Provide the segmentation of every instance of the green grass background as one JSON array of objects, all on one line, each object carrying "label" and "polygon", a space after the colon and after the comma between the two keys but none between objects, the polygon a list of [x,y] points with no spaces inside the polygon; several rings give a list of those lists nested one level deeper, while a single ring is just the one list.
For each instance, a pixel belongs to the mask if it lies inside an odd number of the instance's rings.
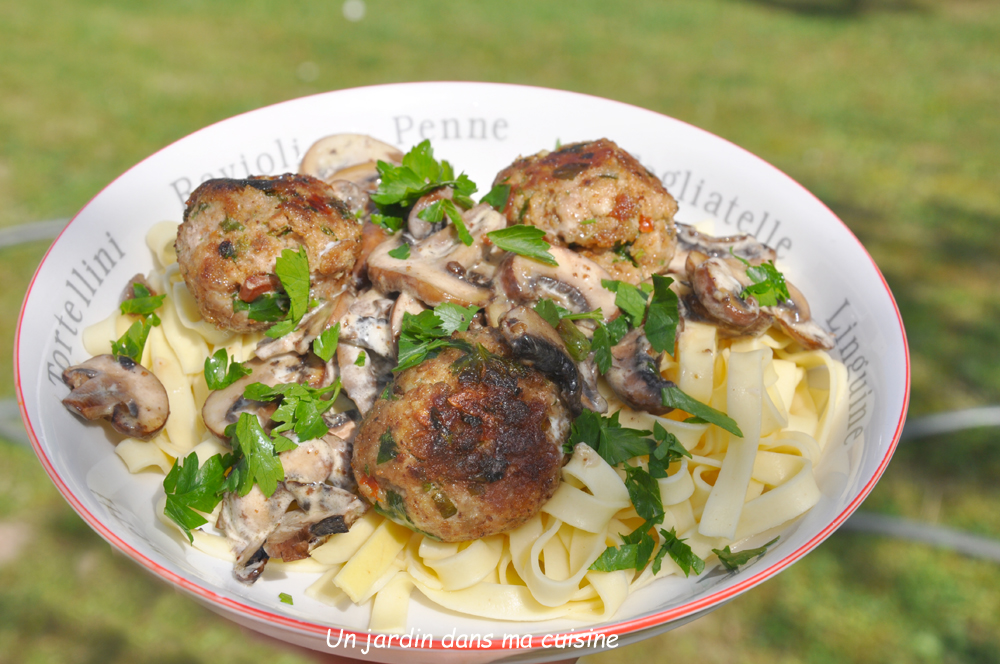
[{"label": "green grass background", "polygon": [[[205,125],[266,104],[327,90],[389,82],[427,80],[484,80],[546,86],[605,96],[668,114],[717,133],[775,164],[817,194],[852,228],[881,267],[899,303],[909,336],[913,375],[911,415],[1000,402],[1000,241],[1000,4],[994,0],[762,0],[505,2],[368,1],[363,21],[345,21],[341,2],[192,1],[144,3],[85,0],[0,0],[0,227],[72,215],[107,183],[146,155]],[[589,657],[588,664],[633,661],[756,662],[999,662],[1000,656],[1000,566],[914,544],[841,532],[784,573],[695,623],[654,639]],[[0,663],[307,663],[311,656],[251,639],[114,553],[65,504],[28,450],[0,441]],[[975,432],[903,445],[864,508],[1000,537],[1000,450],[993,431]],[[10,369],[14,322],[28,282],[48,243],[38,242],[0,251],[0,398],[14,396]]]}]

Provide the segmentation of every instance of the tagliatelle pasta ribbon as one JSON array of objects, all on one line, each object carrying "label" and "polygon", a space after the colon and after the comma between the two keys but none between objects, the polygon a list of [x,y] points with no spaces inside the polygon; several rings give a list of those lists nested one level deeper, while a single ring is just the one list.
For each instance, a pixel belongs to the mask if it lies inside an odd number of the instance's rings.
[{"label": "tagliatelle pasta ribbon", "polygon": [[[426,565],[436,572],[444,590],[458,590],[472,586],[484,579],[497,568],[503,549],[504,542],[502,536],[496,535],[472,541],[467,547],[451,555],[430,560],[425,556]],[[431,544],[433,542],[424,536],[423,543]],[[424,547],[422,543],[420,549],[423,553]]]},{"label": "tagliatelle pasta ribbon", "polygon": [[166,454],[162,449],[153,442],[128,438],[118,443],[115,448],[115,452],[125,463],[131,473],[135,474],[152,467],[157,468],[166,475],[174,464],[174,459]]},{"label": "tagliatelle pasta ribbon", "polygon": [[799,463],[799,470],[785,482],[745,504],[742,511],[734,539],[738,541],[782,524],[804,513],[818,502],[821,494],[816,484],[812,469],[812,463],[803,457]]},{"label": "tagliatelle pasta ribbon", "polygon": [[706,502],[698,530],[702,535],[732,539],[735,532],[749,483],[761,433],[764,396],[763,365],[771,360],[771,350],[766,348],[747,352],[730,352],[727,380],[728,395],[727,414],[735,420],[743,434],[742,438],[730,434],[729,445],[717,480]]},{"label": "tagliatelle pasta ribbon", "polygon": [[621,477],[592,448],[580,442],[568,463],[563,467],[562,474],[567,481],[561,483],[554,496],[542,507],[542,511],[576,528],[593,533],[603,533],[614,514],[631,506],[630,498]]},{"label": "tagliatelle pasta ribbon", "polygon": [[391,577],[402,565],[397,565],[397,556],[404,548],[414,532],[385,518],[372,534],[344,566],[333,580],[355,603],[362,603],[371,597],[381,585],[385,585]]}]

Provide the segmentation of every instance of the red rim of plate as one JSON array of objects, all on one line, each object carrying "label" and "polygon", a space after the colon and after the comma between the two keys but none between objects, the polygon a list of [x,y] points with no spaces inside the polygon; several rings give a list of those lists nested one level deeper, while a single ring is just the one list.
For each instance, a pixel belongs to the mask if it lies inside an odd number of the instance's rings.
[{"label": "red rim of plate", "polygon": [[[807,542],[775,563],[733,585],[680,606],[593,629],[597,634],[622,636],[689,616],[727,601],[770,578],[800,559],[833,533],[864,501],[884,472],[899,442],[908,407],[911,377],[908,344],[899,308],[883,275],[867,251],[842,220],[811,192],[778,168],[730,141],[681,120],[626,103],[564,90],[495,83],[463,82],[418,82],[370,86],[319,93],[316,97],[333,94],[389,87],[436,85],[485,85],[575,95],[660,115],[725,143],[749,155],[806,193],[841,224],[869,260],[881,281],[895,312],[903,345],[905,369],[903,403],[891,443],[876,472],[851,503],[827,526]],[[68,488],[43,450],[27,413],[21,384],[20,353],[20,340],[25,310],[36,280],[50,253],[65,231],[79,216],[79,211],[50,246],[30,282],[17,323],[14,345],[14,375],[18,406],[33,448],[43,467],[59,491],[75,511],[102,537],[146,569],[197,597],[229,610],[272,624],[277,624],[311,634],[324,634],[334,627],[300,620],[247,605],[219,594],[167,569],[122,540],[85,507]],[[233,116],[207,126],[172,143],[139,162],[134,168],[177,143],[218,124],[268,108],[299,102],[308,96],[274,104]],[[419,650],[456,650],[444,647],[438,639],[428,647],[421,646]],[[523,653],[529,649],[504,648],[500,644],[475,650],[507,650]],[[81,211],[122,177],[124,172],[94,196]],[[370,634],[343,629],[343,634],[354,634],[358,639]],[[557,639],[572,635],[566,632],[551,635]]]}]

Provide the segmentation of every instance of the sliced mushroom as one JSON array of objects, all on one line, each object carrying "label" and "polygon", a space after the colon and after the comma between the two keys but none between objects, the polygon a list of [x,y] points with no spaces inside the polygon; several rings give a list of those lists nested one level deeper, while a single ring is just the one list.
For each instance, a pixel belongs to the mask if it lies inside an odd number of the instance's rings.
[{"label": "sliced mushroom", "polygon": [[420,218],[420,213],[439,200],[451,200],[453,196],[453,190],[449,187],[441,187],[421,197],[414,205],[407,218],[407,228],[411,237],[418,241],[424,239],[434,232],[441,230],[445,225],[445,219],[433,224]]},{"label": "sliced mushroom", "polygon": [[[377,161],[371,161],[350,166],[335,172],[330,175],[331,185],[336,185],[337,182],[348,182],[356,186],[367,194],[373,193],[377,190],[381,180],[381,176],[378,170]],[[373,204],[368,207],[369,212],[373,211]]]},{"label": "sliced mushroom", "polygon": [[[335,461],[334,451],[325,439],[315,439],[299,443],[295,448],[280,453],[278,457],[283,469],[285,480],[309,483],[322,482],[329,476],[333,469]],[[287,431],[283,434],[297,443],[293,431]]]},{"label": "sliced mushroom", "polygon": [[361,358],[362,348],[351,343],[340,342],[337,349],[337,357],[343,389],[354,403],[362,415],[367,414],[384,387],[391,378],[394,361],[373,353],[366,353],[363,362]]},{"label": "sliced mushroom", "polygon": [[388,240],[391,236],[386,230],[370,221],[366,221],[362,228],[362,245],[360,254],[352,272],[352,279],[356,289],[360,290],[371,284],[368,274],[368,261],[371,254],[379,245]]},{"label": "sliced mushroom", "polygon": [[723,330],[731,334],[756,335],[761,333],[771,325],[771,318],[752,297],[745,298],[741,297],[742,290],[750,283],[746,276],[745,266],[732,258],[709,257],[700,252],[690,251],[687,261],[687,270],[691,286],[699,304],[703,307],[709,317],[721,324]]},{"label": "sliced mushroom", "polygon": [[828,351],[835,346],[835,338],[811,319],[811,312],[807,301],[802,292],[789,282],[785,282],[792,300],[780,302],[777,306],[765,307],[765,311],[771,314],[785,333],[805,348],[811,350],[823,349]]},{"label": "sliced mushroom", "polygon": [[356,216],[360,216],[369,211],[371,203],[368,193],[359,185],[347,179],[335,179],[329,183],[337,198],[344,202],[350,212]]},{"label": "sliced mushroom", "polygon": [[685,224],[676,223],[677,235],[677,249],[668,266],[668,271],[677,274],[686,274],[686,262],[690,253],[694,251],[702,253],[709,257],[725,258],[734,255],[753,264],[776,260],[776,252],[750,235],[740,235],[717,237],[704,234]]},{"label": "sliced mushroom", "polygon": [[[259,578],[269,558],[280,558],[288,562],[306,557],[309,551],[332,534],[347,532],[352,524],[367,511],[367,506],[354,493],[319,482],[309,483],[287,480],[278,483],[274,493],[268,498],[255,484],[245,497],[231,491],[224,496],[221,511],[216,525],[229,539],[236,558],[233,575],[243,583],[252,584]],[[289,510],[294,502],[299,509]]]},{"label": "sliced mushroom", "polygon": [[661,415],[673,409],[662,405],[662,389],[675,385],[663,378],[659,371],[659,358],[651,355],[652,348],[641,327],[627,333],[619,343],[612,348],[612,366],[605,375],[608,384],[620,399],[631,408]]},{"label": "sliced mushroom", "polygon": [[579,415],[583,407],[581,402],[582,384],[578,368],[557,331],[536,312],[525,306],[518,306],[506,313],[500,320],[499,328],[517,358],[526,365],[534,368],[551,380],[560,388],[563,397],[573,417]]},{"label": "sliced mushroom", "polygon": [[303,354],[309,353],[311,343],[334,321],[333,315],[337,308],[341,295],[306,313],[295,329],[281,337],[274,339],[265,336],[258,344],[255,350],[257,357],[261,359],[269,359],[277,355],[292,352]]},{"label": "sliced mushroom", "polygon": [[346,427],[335,429],[343,432],[351,439],[343,438],[335,433],[333,428],[323,439],[327,444],[332,454],[333,462],[329,474],[325,479],[327,483],[347,491],[356,492],[357,486],[353,472],[350,465],[353,449],[353,439],[356,435],[357,423],[348,417],[351,427],[345,432]]},{"label": "sliced mushroom", "polygon": [[[315,142],[304,155],[299,171],[302,174],[311,175],[328,182],[332,181],[339,172],[354,166],[372,164],[380,160],[396,164],[401,164],[403,155],[397,148],[366,135],[343,133],[325,137]],[[340,173],[340,179],[350,179]]]},{"label": "sliced mushroom", "polygon": [[496,282],[511,301],[520,304],[533,303],[543,298],[547,298],[574,313],[584,313],[600,308],[606,322],[618,316],[619,311],[615,303],[615,294],[602,286],[602,281],[611,278],[607,271],[592,261],[567,248],[552,246],[549,251],[556,259],[558,266],[549,266],[532,259],[509,253],[498,268]]},{"label": "sliced mushroom", "polygon": [[[374,286],[383,292],[406,292],[430,306],[451,302],[461,305],[483,307],[492,299],[491,289],[483,284],[481,278],[470,278],[469,272],[482,269],[490,257],[492,245],[486,241],[485,234],[506,226],[505,218],[487,205],[479,205],[462,215],[474,243],[467,247],[458,238],[453,226],[448,226],[411,245],[409,258],[399,260],[388,254],[403,243],[403,237],[394,238],[379,245],[370,255],[368,261],[368,274]],[[453,269],[457,264],[462,270]]]},{"label": "sliced mushroom", "polygon": [[581,382],[581,402],[584,408],[599,413],[604,413],[608,411],[608,406],[607,402],[599,392],[598,383],[598,369],[592,355],[591,357],[576,363]]},{"label": "sliced mushroom", "polygon": [[159,379],[145,368],[126,356],[115,356],[110,354],[93,357],[81,364],[67,368],[61,377],[72,390],[62,402],[70,409],[88,420],[108,419],[115,430],[132,438],[148,439],[161,430],[166,422],[170,412],[167,392]]},{"label": "sliced mushroom", "polygon": [[332,534],[348,532],[351,525],[367,511],[367,506],[355,494],[336,487],[321,483],[302,483],[294,481],[285,481],[285,487],[294,497],[299,509],[287,512],[282,517],[263,545],[264,552],[271,558],[279,558],[286,562],[306,558],[312,549]]},{"label": "sliced mushroom", "polygon": [[337,438],[342,442],[348,444],[352,443],[357,432],[357,428],[360,418],[360,414],[355,408],[349,411],[333,413],[329,411],[323,415],[324,420],[329,428],[329,433]]},{"label": "sliced mushroom", "polygon": [[391,376],[396,350],[389,313],[394,304],[393,300],[386,298],[376,290],[368,290],[357,298],[341,321],[340,341],[337,350],[337,359],[342,386],[362,414],[367,413]]},{"label": "sliced mushroom", "polygon": [[234,575],[241,583],[252,584],[257,580],[268,560],[268,556],[263,547],[268,537],[275,529],[288,508],[295,499],[294,495],[286,489],[284,483],[278,483],[276,490],[270,497],[265,496],[258,486],[254,485],[245,496],[239,496],[237,492],[227,492],[222,501],[222,508],[215,527],[224,532],[229,539],[235,556]]},{"label": "sliced mushroom", "polygon": [[379,291],[372,289],[364,292],[354,300],[341,320],[340,340],[371,351],[383,357],[393,357],[395,354],[392,329],[390,321],[390,311],[394,304],[394,300],[387,298]]},{"label": "sliced mushroom", "polygon": [[686,269],[692,291],[691,296],[682,295],[682,314],[690,319],[703,320],[715,324],[724,336],[756,336],[762,334],[773,324],[777,324],[789,336],[806,349],[831,349],[834,345],[834,338],[811,319],[809,306],[803,294],[791,282],[785,281],[791,298],[776,305],[761,307],[754,297],[741,298],[742,290],[751,283],[746,274],[746,265],[732,256],[724,255],[709,257],[699,251],[688,251]]},{"label": "sliced mushroom", "polygon": [[285,353],[265,360],[258,358],[244,364],[251,369],[251,374],[241,378],[222,390],[213,391],[206,400],[202,409],[202,418],[207,427],[214,435],[225,438],[225,428],[239,420],[240,413],[247,412],[257,414],[260,419],[266,423],[277,405],[273,402],[248,401],[243,395],[245,388],[252,383],[258,382],[271,386],[283,383],[307,383],[314,387],[323,387],[333,382],[323,362],[313,354],[303,356],[293,353]]}]

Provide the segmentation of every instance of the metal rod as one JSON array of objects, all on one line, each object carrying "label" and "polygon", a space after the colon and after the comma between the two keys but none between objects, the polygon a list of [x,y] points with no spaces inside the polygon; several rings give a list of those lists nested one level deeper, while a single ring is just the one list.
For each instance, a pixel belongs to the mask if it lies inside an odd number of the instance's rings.
[{"label": "metal rod", "polygon": [[995,427],[1000,426],[1000,406],[985,406],[960,410],[943,412],[911,419],[906,421],[900,441],[908,441],[980,427]]},{"label": "metal rod", "polygon": [[28,242],[45,239],[53,239],[64,229],[69,222],[69,218],[62,218],[13,226],[0,229],[0,249]]},{"label": "metal rod", "polygon": [[984,537],[945,527],[901,518],[867,512],[856,512],[841,526],[841,530],[874,534],[923,543],[940,548],[952,550],[965,555],[1000,563],[1000,540]]}]

